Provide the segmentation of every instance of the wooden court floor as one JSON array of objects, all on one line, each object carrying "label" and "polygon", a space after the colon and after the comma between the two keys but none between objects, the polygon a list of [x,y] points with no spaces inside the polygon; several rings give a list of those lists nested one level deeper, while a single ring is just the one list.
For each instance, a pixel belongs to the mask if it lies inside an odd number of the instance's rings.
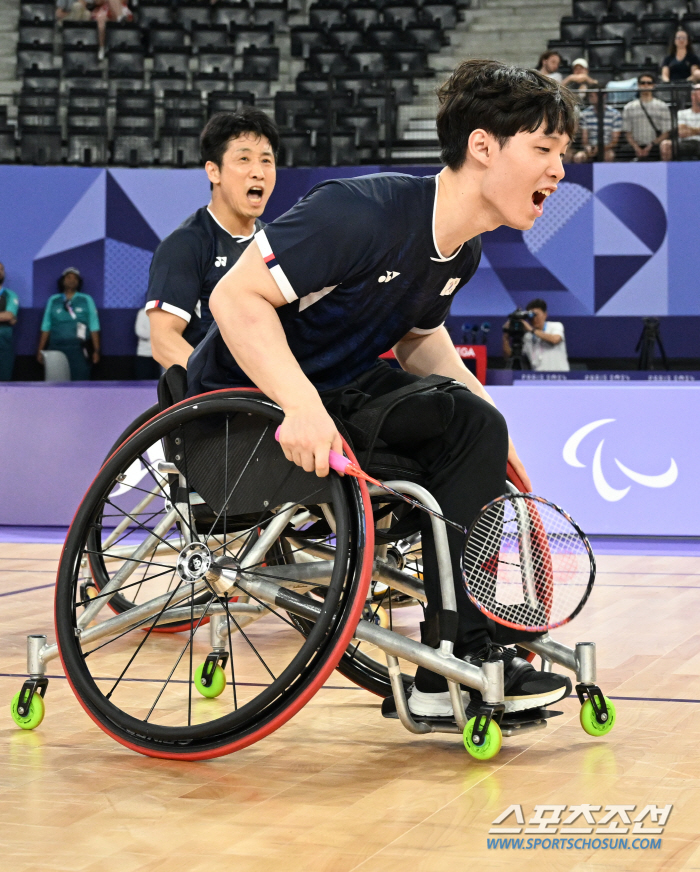
[{"label": "wooden court floor", "polygon": [[[204,763],[178,763],[141,757],[114,743],[89,720],[73,697],[57,661],[50,663],[46,719],[34,733],[16,729],[8,709],[25,673],[25,635],[45,631],[52,641],[52,586],[60,546],[0,543],[0,688],[5,714],[0,721],[0,855],[3,867],[18,872],[42,870],[84,870],[88,872],[231,869],[242,872],[406,872],[453,872],[477,868],[502,870],[700,870],[700,556],[599,556],[599,576],[592,598],[579,619],[554,637],[566,642],[594,640],[598,646],[600,685],[616,702],[619,719],[612,734],[599,740],[585,735],[578,723],[578,702],[572,698],[560,704],[566,712],[544,730],[505,740],[501,754],[489,763],[477,763],[465,753],[458,736],[413,737],[396,722],[381,719],[378,700],[336,674],[301,713],[270,738],[231,756]],[[489,847],[491,823],[510,805],[520,805],[527,826],[537,805],[574,806],[602,806],[594,815],[597,823],[608,806],[661,807],[674,804],[658,847],[634,850],[630,833],[626,849],[557,846],[524,848]]]}]

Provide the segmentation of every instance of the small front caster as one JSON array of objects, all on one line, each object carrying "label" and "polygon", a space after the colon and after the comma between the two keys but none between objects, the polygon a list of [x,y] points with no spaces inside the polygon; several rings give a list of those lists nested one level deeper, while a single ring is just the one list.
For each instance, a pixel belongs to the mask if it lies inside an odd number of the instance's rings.
[{"label": "small front caster", "polygon": [[[487,715],[479,714],[467,722],[463,732],[464,745],[470,755],[479,760],[490,760],[498,754],[502,745],[502,732],[496,720],[489,720],[486,727]],[[476,727],[477,717],[479,721],[479,728]]]},{"label": "small front caster", "polygon": [[[11,707],[11,714],[14,721],[19,727],[25,730],[32,730],[39,726],[43,719],[45,714],[45,706],[44,701],[41,695],[37,693],[33,693],[29,702],[28,707],[26,701],[27,688],[22,688],[13,699]],[[27,709],[26,714],[21,714],[19,710],[21,708]],[[23,705],[20,704],[20,699],[23,699]]]}]

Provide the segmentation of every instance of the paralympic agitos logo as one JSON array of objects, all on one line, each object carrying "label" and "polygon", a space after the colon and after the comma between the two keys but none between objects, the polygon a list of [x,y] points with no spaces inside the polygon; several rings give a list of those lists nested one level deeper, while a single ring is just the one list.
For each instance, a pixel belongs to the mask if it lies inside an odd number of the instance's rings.
[{"label": "paralympic agitos logo", "polygon": [[[675,459],[671,458],[669,467],[665,472],[658,474],[649,474],[635,471],[629,468],[618,459],[614,458],[615,464],[622,473],[633,482],[648,488],[665,488],[671,486],[678,479],[678,469]],[[595,450],[591,466],[594,485],[599,495],[608,502],[615,502],[624,498],[631,489],[631,484],[623,488],[615,488],[605,478],[602,467],[602,457],[605,440],[603,437],[599,442]],[[585,468],[586,464],[580,461],[577,455],[577,450],[584,439],[592,432],[602,426],[613,423],[616,419],[600,419],[585,425],[574,432],[565,443],[563,450],[563,459],[568,465],[578,468]]]}]

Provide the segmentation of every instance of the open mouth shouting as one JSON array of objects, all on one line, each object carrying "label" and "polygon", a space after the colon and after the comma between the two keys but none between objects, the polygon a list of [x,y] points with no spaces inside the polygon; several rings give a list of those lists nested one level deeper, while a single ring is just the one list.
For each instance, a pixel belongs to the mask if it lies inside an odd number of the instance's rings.
[{"label": "open mouth shouting", "polygon": [[262,205],[263,195],[263,187],[255,185],[249,188],[247,192],[246,197],[248,201],[252,206],[256,207]]},{"label": "open mouth shouting", "polygon": [[551,195],[557,188],[543,188],[535,191],[532,196],[532,199],[534,210],[536,217],[540,217],[543,213],[543,206],[545,199]]}]

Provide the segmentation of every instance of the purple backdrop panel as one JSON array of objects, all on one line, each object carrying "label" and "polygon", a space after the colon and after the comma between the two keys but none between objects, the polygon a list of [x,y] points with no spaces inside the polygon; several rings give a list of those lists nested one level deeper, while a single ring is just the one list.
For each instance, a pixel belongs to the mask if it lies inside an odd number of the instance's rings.
[{"label": "purple backdrop panel", "polygon": [[5,448],[5,460],[0,466],[0,525],[68,525],[83,496],[115,440],[130,422],[156,401],[155,383],[137,383],[127,386],[117,383],[80,383],[72,385],[46,385],[42,383],[0,384],[0,442]]},{"label": "purple backdrop panel", "polygon": [[[700,534],[693,498],[700,485],[696,435],[700,427],[700,386],[682,385],[521,384],[513,387],[490,387],[490,391],[505,416],[519,452],[532,479],[535,491],[566,508],[588,534],[614,535],[695,536]],[[5,447],[6,462],[0,465],[0,525],[67,525],[112,444],[126,425],[155,401],[155,385],[148,384],[97,383],[56,386],[21,384],[0,386],[0,439]]]},{"label": "purple backdrop panel", "polygon": [[566,508],[587,533],[615,535],[698,536],[700,532],[694,498],[700,483],[697,434],[700,428],[700,387],[638,384],[629,386],[577,384],[539,386],[522,382],[518,387],[494,387],[488,388],[507,421],[515,443],[532,481],[535,492]]}]

